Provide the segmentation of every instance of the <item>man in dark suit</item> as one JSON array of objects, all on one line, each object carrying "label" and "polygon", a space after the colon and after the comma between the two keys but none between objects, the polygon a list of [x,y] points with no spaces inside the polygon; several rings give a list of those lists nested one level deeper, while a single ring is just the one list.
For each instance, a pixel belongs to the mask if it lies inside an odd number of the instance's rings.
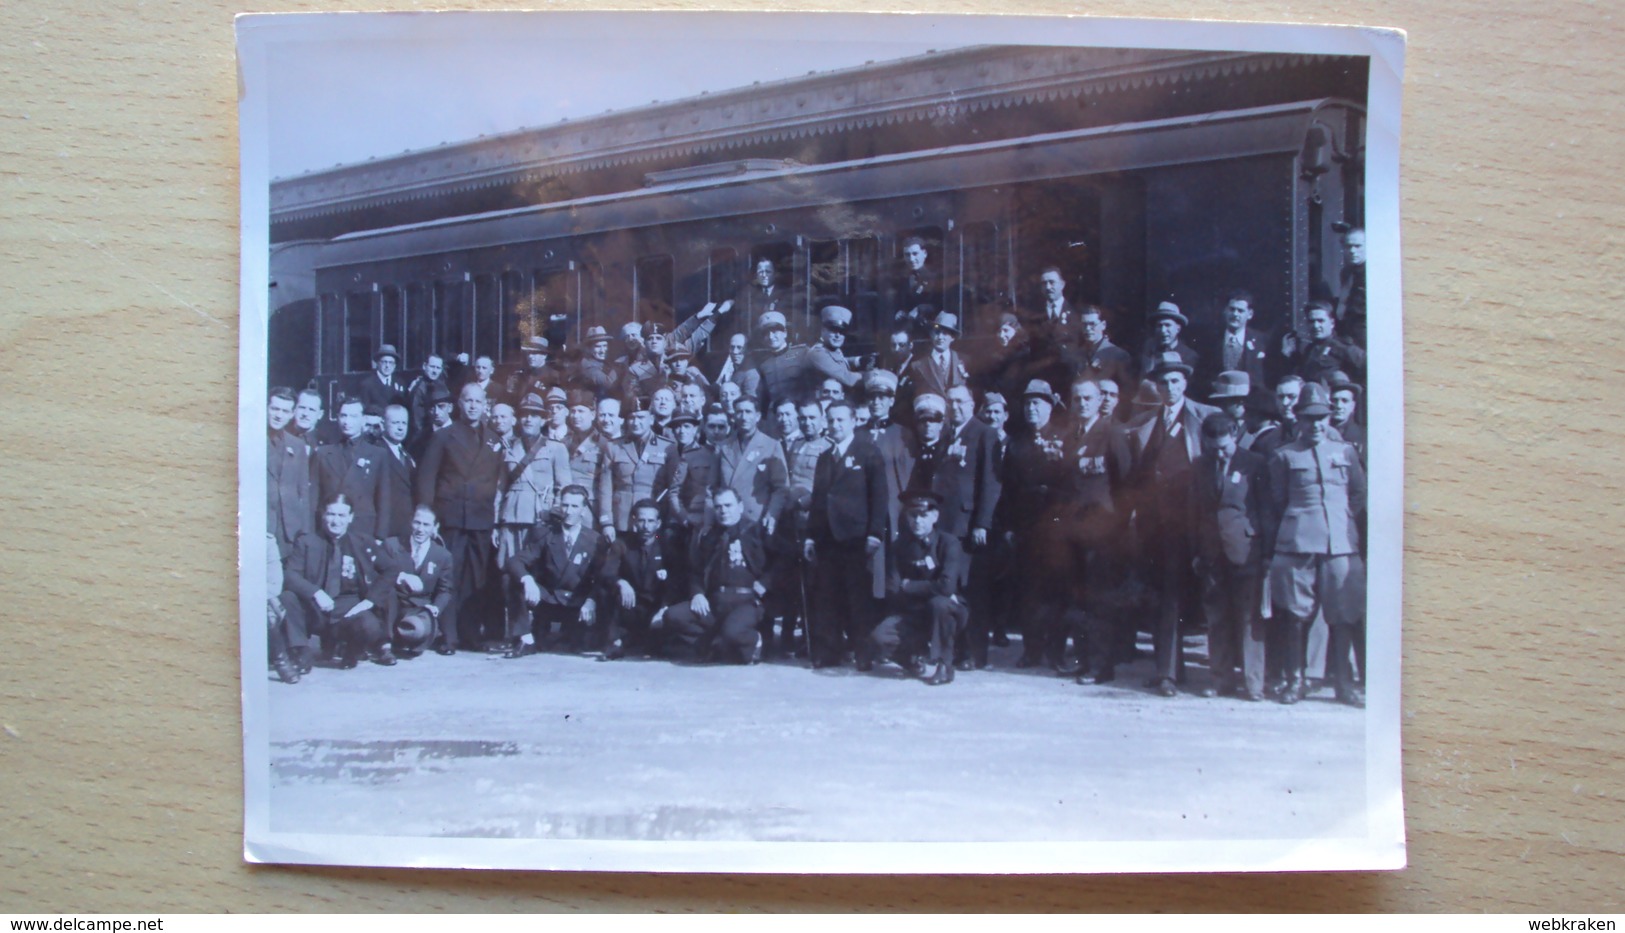
[{"label": "man in dark suit", "polygon": [[1229,296],[1223,313],[1225,328],[1204,345],[1200,358],[1204,369],[1193,377],[1199,385],[1211,384],[1224,372],[1242,372],[1247,374],[1252,395],[1250,400],[1255,407],[1266,406],[1268,401],[1266,374],[1274,371],[1274,361],[1269,358],[1267,336],[1249,327],[1254,315],[1254,298],[1248,291],[1235,291]]},{"label": "man in dark suit", "polygon": [[[871,635],[870,655],[881,660],[896,660],[930,685],[943,685],[954,680],[953,652],[957,637],[967,621],[967,609],[957,594],[963,577],[963,556],[956,538],[936,528],[942,498],[929,490],[905,491],[902,528],[887,551],[886,614]],[[920,651],[925,651],[924,665],[918,661]]]},{"label": "man in dark suit", "polygon": [[597,594],[607,550],[606,539],[587,526],[586,490],[574,485],[565,488],[559,498],[559,521],[539,524],[524,548],[507,563],[506,572],[519,585],[533,625],[531,633],[503,653],[506,658],[518,658],[544,646],[553,624],[558,623],[567,652],[579,653],[588,648],[587,636],[597,619]]},{"label": "man in dark suit", "polygon": [[374,374],[363,378],[356,395],[362,402],[365,409],[374,409],[381,411],[391,404],[403,404],[408,401],[407,390],[395,377],[399,362],[399,353],[393,345],[383,343],[373,355]]},{"label": "man in dark suit", "polygon": [[297,398],[290,388],[278,387],[270,390],[268,402],[267,495],[267,531],[276,538],[281,553],[288,553],[300,534],[314,530],[314,513],[311,478],[311,450],[306,441],[288,430]]},{"label": "man in dark suit", "polygon": [[602,660],[613,661],[630,654],[644,657],[656,652],[658,639],[668,609],[689,597],[687,574],[687,548],[682,536],[674,526],[662,527],[660,506],[649,498],[633,504],[630,533],[618,537],[610,548],[602,575],[607,582],[605,611],[608,627]]},{"label": "man in dark suit", "polygon": [[1098,382],[1083,379],[1072,386],[1074,431],[1066,449],[1067,481],[1062,497],[1065,511],[1063,521],[1073,570],[1074,595],[1072,603],[1081,613],[1083,624],[1074,631],[1079,649],[1079,682],[1105,683],[1114,679],[1114,664],[1124,622],[1120,596],[1123,573],[1123,544],[1128,534],[1127,511],[1123,500],[1130,467],[1126,430],[1102,411],[1103,394]]},{"label": "man in dark suit", "polygon": [[917,236],[910,236],[903,241],[902,256],[903,263],[890,290],[890,301],[893,325],[907,327],[917,340],[925,338],[942,303],[942,283],[935,271],[928,267],[928,253],[924,240]]},{"label": "man in dark suit", "polygon": [[302,674],[309,671],[308,636],[313,631],[319,633],[324,643],[338,649],[340,668],[354,668],[363,655],[384,666],[396,664],[379,607],[389,598],[389,583],[378,575],[378,551],[372,539],[351,531],[354,512],[346,496],[340,493],[323,506],[322,533],[305,533],[297,540],[285,566],[285,586],[298,600],[283,599],[290,613],[287,629],[289,645],[300,654],[299,664]]},{"label": "man in dark suit", "polygon": [[419,505],[412,512],[408,537],[386,539],[380,550],[378,575],[392,590],[392,598],[384,613],[395,653],[402,658],[416,657],[432,640],[453,598],[452,578],[453,564],[449,551],[435,541],[440,527],[433,510],[429,505]]},{"label": "man in dark suit", "polygon": [[[1103,311],[1096,306],[1087,305],[1080,310],[1078,316],[1079,329],[1082,339],[1075,353],[1071,381],[1088,380],[1098,383],[1109,379],[1118,388],[1137,385],[1139,380],[1134,359],[1130,353],[1110,341]],[[1105,412],[1106,417],[1111,417],[1111,412]]]},{"label": "man in dark suit", "polygon": [[1284,371],[1299,375],[1307,382],[1318,382],[1326,386],[1334,373],[1341,372],[1357,381],[1363,379],[1366,362],[1365,352],[1358,346],[1336,335],[1334,311],[1329,303],[1322,301],[1313,301],[1305,308],[1304,319],[1310,336],[1305,341],[1290,331],[1283,339]]},{"label": "man in dark suit", "polygon": [[1355,418],[1361,396],[1361,387],[1341,372],[1335,372],[1329,378],[1330,402],[1332,410],[1330,426],[1343,441],[1354,446],[1363,464],[1367,463],[1367,445],[1365,428]]},{"label": "man in dark suit", "polygon": [[420,453],[426,444],[426,437],[431,432],[437,396],[443,396],[449,407],[451,397],[443,358],[437,354],[430,354],[424,362],[422,373],[412,381],[407,390],[408,404],[411,415],[411,443],[415,453]]},{"label": "man in dark suit", "polygon": [[[836,401],[826,410],[832,446],[821,455],[816,468],[808,524],[808,536],[803,545],[805,559],[816,567],[816,609],[812,631],[814,668],[838,665],[845,649],[862,650],[872,625],[876,591],[876,569],[888,532],[889,507],[886,498],[885,462],[871,440],[856,433],[856,417],[850,402]],[[873,663],[865,650],[859,668]]]},{"label": "man in dark suit", "polygon": [[526,366],[511,373],[505,381],[504,400],[517,407],[528,396],[533,394],[545,399],[550,389],[563,386],[567,376],[563,368],[549,361],[553,349],[545,336],[531,336],[521,346],[527,362]]},{"label": "man in dark suit", "polygon": [[894,407],[897,402],[898,378],[887,370],[872,370],[864,375],[863,386],[870,418],[857,429],[874,443],[885,462],[890,526],[896,528],[901,508],[900,494],[907,488],[913,466],[915,439],[913,431],[893,418]]},{"label": "man in dark suit", "polygon": [[1168,698],[1177,694],[1177,682],[1183,678],[1182,622],[1195,620],[1200,609],[1200,590],[1192,568],[1193,544],[1192,465],[1201,455],[1200,431],[1203,420],[1217,410],[1187,398],[1185,392],[1193,368],[1176,351],[1169,351],[1152,362],[1148,376],[1156,386],[1161,404],[1131,423],[1127,432],[1134,465],[1140,535],[1148,562],[1147,571],[1156,602],[1153,626],[1156,674],[1148,684]]},{"label": "man in dark suit", "polygon": [[410,414],[404,405],[393,404],[386,408],[384,418],[384,434],[380,445],[385,451],[382,481],[387,488],[387,511],[379,514],[379,540],[406,541],[411,532],[416,466],[416,460],[405,448],[404,443],[409,431]]},{"label": "man in dark suit", "polygon": [[1171,353],[1179,356],[1182,362],[1193,371],[1199,368],[1199,354],[1181,339],[1189,321],[1176,304],[1170,301],[1162,301],[1148,319],[1153,333],[1145,345],[1138,361],[1138,370],[1147,378],[1152,378],[1151,370]]},{"label": "man in dark suit", "polygon": [[1263,700],[1267,636],[1260,614],[1263,559],[1263,529],[1267,476],[1264,457],[1237,447],[1241,426],[1226,413],[1208,415],[1201,428],[1203,452],[1192,471],[1195,493],[1198,566],[1208,630],[1209,668],[1213,683],[1202,691],[1204,696],[1237,695],[1249,701]]},{"label": "man in dark suit", "polygon": [[1023,651],[1017,666],[1025,669],[1045,664],[1057,670],[1061,668],[1066,630],[1064,623],[1073,595],[1065,494],[1069,468],[1066,458],[1067,435],[1054,413],[1059,399],[1046,381],[1034,379],[1026,387],[1022,401],[1028,431],[1010,441],[996,520],[1012,550],[1017,613],[1023,624]]},{"label": "man in dark suit", "polygon": [[1341,702],[1363,707],[1364,693],[1354,682],[1349,656],[1352,648],[1364,662],[1365,570],[1360,553],[1359,522],[1365,508],[1366,479],[1356,453],[1352,446],[1332,438],[1329,428],[1331,409],[1325,390],[1317,383],[1308,383],[1296,413],[1305,427],[1296,440],[1272,453],[1268,461],[1270,510],[1264,524],[1265,550],[1270,555],[1269,590],[1275,624],[1283,629],[1283,667],[1287,681],[1280,694],[1281,703],[1295,703],[1306,695],[1304,643],[1307,629],[1317,613],[1323,613],[1328,626],[1327,673]]},{"label": "man in dark suit", "polygon": [[461,419],[433,435],[420,464],[416,484],[416,499],[419,504],[432,504],[441,523],[442,532],[454,565],[453,619],[443,625],[433,648],[440,654],[453,654],[466,637],[476,638],[493,613],[494,545],[492,532],[495,526],[497,494],[504,470],[500,445],[482,424],[487,402],[484,391],[475,383],[468,383],[460,390],[458,404]]},{"label": "man in dark suit", "polygon": [[906,396],[929,394],[945,398],[949,389],[969,384],[969,372],[962,358],[951,347],[960,334],[957,317],[951,313],[943,312],[937,315],[931,326],[931,349],[917,355],[909,365],[906,375],[909,387]]},{"label": "man in dark suit", "polygon": [[341,442],[318,447],[312,460],[312,482],[318,502],[327,502],[343,493],[354,509],[351,532],[375,543],[384,536],[379,519],[390,515],[389,486],[384,479],[386,451],[367,440],[363,434],[363,405],[359,399],[347,398],[340,400],[338,422],[343,438]]},{"label": "man in dark suit", "polygon": [[666,615],[675,652],[692,660],[721,660],[750,665],[760,660],[763,641],[761,632],[762,601],[770,583],[769,552],[761,527],[745,518],[743,505],[735,489],[725,486],[715,493],[716,523],[696,540],[689,583],[690,600],[673,606]]}]

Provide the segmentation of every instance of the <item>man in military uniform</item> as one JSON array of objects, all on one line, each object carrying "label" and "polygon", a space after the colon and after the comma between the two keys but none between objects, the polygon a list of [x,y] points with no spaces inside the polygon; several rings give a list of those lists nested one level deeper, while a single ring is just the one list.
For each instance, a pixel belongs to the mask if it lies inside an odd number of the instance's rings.
[{"label": "man in military uniform", "polygon": [[1307,382],[1318,382],[1325,387],[1334,373],[1341,372],[1357,381],[1363,378],[1366,360],[1364,350],[1334,334],[1335,321],[1333,309],[1329,303],[1322,301],[1313,301],[1305,308],[1304,317],[1309,333],[1308,341],[1302,340],[1294,333],[1288,333],[1283,339],[1284,369],[1300,376]]},{"label": "man in military uniform", "polygon": [[1342,264],[1339,271],[1339,300],[1337,306],[1337,332],[1344,339],[1363,350],[1366,345],[1366,238],[1365,231],[1359,227],[1345,227],[1341,232]]},{"label": "man in military uniform", "polygon": [[267,498],[267,531],[276,538],[281,553],[288,553],[301,533],[313,530],[314,510],[311,483],[311,449],[304,439],[287,430],[293,416],[296,397],[290,388],[278,387],[270,391],[268,401]]},{"label": "man in military uniform", "polygon": [[[543,432],[545,404],[540,396],[531,393],[521,404],[520,430],[513,443],[502,444],[503,478],[498,506],[496,554],[497,566],[502,566],[521,549],[525,540],[537,524],[550,518],[558,492],[573,482],[569,452],[562,443],[548,439]],[[521,594],[510,581],[504,589],[505,627],[501,645],[510,651],[529,628],[523,617]]]},{"label": "man in military uniform", "polygon": [[[700,418],[685,411],[673,417],[674,446],[670,456],[676,466],[668,497],[668,508],[674,525],[688,532],[701,532],[711,523],[711,492],[716,488],[721,470],[719,456],[714,446],[700,439]],[[707,433],[717,438],[727,438],[731,425],[727,413],[720,404],[712,404],[706,411]]]},{"label": "man in military uniform", "polygon": [[1148,378],[1152,378],[1151,371],[1170,354],[1175,354],[1193,371],[1199,367],[1199,354],[1181,339],[1182,334],[1189,322],[1178,306],[1170,301],[1162,301],[1148,319],[1154,332],[1146,344],[1138,361],[1138,371]]},{"label": "man in military uniform", "polygon": [[[885,463],[872,441],[856,432],[856,419],[852,406],[843,400],[827,408],[831,446],[818,460],[810,505],[807,536],[803,543],[804,558],[816,567],[815,621],[811,628],[814,668],[838,665],[847,646],[862,651],[872,624],[875,601],[876,566],[888,535],[889,504],[886,500]],[[872,663],[871,657],[860,657],[860,666]]]},{"label": "man in military uniform", "polygon": [[1059,671],[1062,667],[1066,633],[1065,621],[1073,593],[1067,521],[1069,514],[1064,498],[1069,470],[1066,432],[1054,413],[1059,400],[1050,385],[1042,380],[1031,380],[1023,393],[1023,409],[1029,431],[1010,442],[996,520],[1012,549],[1014,576],[1021,581],[1015,595],[1023,628],[1023,651],[1017,666],[1025,669],[1045,664]]},{"label": "man in military uniform", "polygon": [[852,321],[852,312],[844,307],[832,305],[823,309],[821,316],[821,343],[806,352],[806,365],[815,379],[833,379],[846,389],[857,386],[863,375],[842,352]]},{"label": "man in military uniform", "polygon": [[[291,618],[288,628],[290,647],[306,650],[309,629],[319,630],[325,644],[331,640],[338,649],[340,668],[354,668],[363,655],[384,666],[396,664],[378,606],[389,597],[389,582],[377,575],[378,551],[372,539],[350,531],[354,512],[347,497],[340,492],[324,504],[322,518],[322,533],[304,533],[296,543],[285,565],[285,587],[298,598],[299,621]],[[302,672],[309,672],[307,662],[301,664]],[[320,624],[312,626],[310,620],[319,620]]]},{"label": "man in military uniform", "polygon": [[763,597],[770,581],[770,561],[765,536],[760,526],[744,517],[744,507],[735,489],[725,486],[715,492],[716,523],[696,540],[689,580],[690,602],[673,606],[665,615],[675,651],[692,660],[722,660],[751,665],[761,659],[762,637],[759,631]]},{"label": "man in military uniform", "polygon": [[[957,636],[966,624],[968,610],[957,594],[964,574],[958,539],[937,529],[941,497],[928,490],[912,490],[904,493],[903,526],[888,549],[885,616],[871,634],[871,654],[879,660],[894,659],[930,685],[943,685],[954,680],[953,652]],[[924,665],[918,662],[919,651],[925,651]]]},{"label": "man in military uniform", "polygon": [[587,390],[575,389],[567,394],[569,435],[565,442],[573,483],[586,491],[589,514],[598,516],[601,503],[608,501],[612,491],[611,477],[604,467],[607,445],[595,429],[595,413],[593,396]]},{"label": "man in military uniform", "polygon": [[1328,428],[1331,410],[1325,390],[1317,383],[1307,384],[1297,412],[1305,427],[1297,439],[1275,451],[1268,461],[1270,512],[1264,523],[1264,546],[1270,554],[1269,591],[1275,624],[1283,629],[1283,668],[1287,682],[1279,697],[1283,703],[1295,703],[1305,696],[1305,634],[1316,613],[1323,613],[1329,629],[1327,673],[1341,702],[1363,707],[1364,693],[1355,683],[1349,662],[1351,646],[1363,655],[1365,570],[1360,554],[1358,523],[1365,506],[1366,478],[1354,448],[1331,438]]},{"label": "man in military uniform", "polygon": [[363,409],[374,408],[381,412],[387,405],[407,402],[406,388],[394,377],[399,361],[399,353],[393,345],[383,343],[373,355],[373,376],[364,377],[355,395],[363,402]]},{"label": "man in military uniform", "polygon": [[581,360],[576,373],[577,384],[591,392],[600,400],[607,398],[623,390],[625,383],[625,373],[620,367],[608,360],[610,338],[605,328],[596,326],[589,329],[583,342],[585,346],[587,355]]},{"label": "man in military uniform", "polygon": [[452,584],[453,561],[449,552],[434,540],[438,536],[439,524],[430,505],[418,505],[412,513],[408,537],[386,540],[380,550],[378,569],[380,579],[391,588],[392,596],[383,613],[395,654],[402,658],[417,657],[424,645],[432,642],[440,626],[440,620],[450,607],[454,594]]},{"label": "man in military uniform", "polygon": [[754,366],[758,376],[758,397],[763,410],[772,410],[783,398],[799,399],[804,392],[810,391],[811,385],[807,362],[808,348],[799,344],[792,346],[789,342],[786,317],[778,311],[771,311],[760,315],[758,327],[768,345]]},{"label": "man in military uniform", "polygon": [[907,488],[913,470],[916,444],[914,432],[892,419],[899,379],[887,370],[872,370],[864,374],[863,385],[870,417],[859,429],[874,443],[884,462],[888,497],[890,527],[897,527],[901,506],[900,494]]},{"label": "man in military uniform", "polygon": [[656,434],[668,440],[673,439],[671,421],[677,410],[676,392],[669,385],[662,385],[650,393],[650,407],[654,417],[653,429]]},{"label": "man in military uniform", "polygon": [[363,434],[363,405],[359,399],[345,398],[339,404],[339,427],[344,439],[340,443],[321,445],[312,458],[312,480],[317,501],[328,502],[341,493],[345,495],[353,510],[351,532],[373,543],[381,538],[379,518],[389,513],[389,489],[383,474],[385,451],[368,441]]},{"label": "man in military uniform", "polygon": [[522,343],[522,351],[526,358],[526,366],[510,374],[505,382],[504,399],[515,405],[520,404],[529,394],[544,398],[549,390],[564,384],[565,376],[563,369],[549,362],[552,347],[545,336],[531,336]]},{"label": "man in military uniform", "polygon": [[293,423],[287,430],[304,439],[313,451],[322,445],[340,442],[344,437],[332,421],[323,418],[324,405],[321,393],[313,387],[308,387],[298,393],[294,410]]},{"label": "man in military uniform", "polygon": [[1130,424],[1128,435],[1136,477],[1139,530],[1148,561],[1149,579],[1156,603],[1153,628],[1156,673],[1149,683],[1164,697],[1173,697],[1184,672],[1181,624],[1195,619],[1200,609],[1200,589],[1192,567],[1194,549],[1192,464],[1201,456],[1201,423],[1217,410],[1185,397],[1192,366],[1175,351],[1167,351],[1153,362],[1148,372],[1162,403]]},{"label": "man in military uniform", "polygon": [[504,470],[499,446],[482,422],[486,409],[486,394],[476,383],[467,383],[459,390],[459,420],[432,436],[418,469],[416,500],[421,504],[433,504],[454,568],[453,618],[443,624],[433,648],[442,655],[454,654],[466,634],[475,638],[491,614],[491,575],[495,566],[493,534],[498,490]]},{"label": "man in military uniform", "polygon": [[588,649],[588,631],[597,623],[597,595],[608,543],[587,525],[586,491],[575,485],[566,487],[558,496],[559,521],[539,524],[520,552],[508,561],[504,570],[518,585],[532,625],[528,640],[522,635],[518,646],[509,646],[503,656],[514,660],[546,645],[554,623],[558,623],[566,651],[576,654]]},{"label": "man in military uniform", "polygon": [[[694,364],[692,351],[685,347],[677,347],[667,356],[669,367],[669,380],[676,385],[692,384],[708,390],[710,386],[709,380]],[[735,389],[740,387],[734,382]]]},{"label": "man in military uniform", "polygon": [[662,527],[660,505],[647,498],[634,504],[630,531],[611,545],[602,576],[607,581],[605,613],[608,623],[605,648],[600,660],[613,661],[630,654],[644,657],[656,652],[659,632],[668,609],[689,597],[686,567],[687,548],[682,535],[673,527]]},{"label": "man in military uniform", "polygon": [[1201,430],[1203,453],[1194,468],[1197,544],[1197,555],[1204,608],[1208,624],[1209,667],[1213,683],[1202,691],[1205,696],[1233,694],[1254,702],[1264,698],[1266,635],[1261,613],[1264,511],[1267,503],[1265,458],[1237,447],[1241,426],[1225,412],[1207,416]]},{"label": "man in military uniform", "polygon": [[902,251],[903,266],[891,291],[891,306],[894,326],[907,327],[917,339],[925,338],[942,301],[942,284],[939,277],[928,266],[928,253],[924,240],[916,235],[904,239]]},{"label": "man in military uniform", "polygon": [[1282,378],[1277,385],[1273,398],[1276,418],[1260,423],[1248,448],[1266,456],[1278,448],[1294,441],[1298,435],[1299,427],[1296,411],[1304,386],[1304,379],[1295,375],[1289,375]]},{"label": "man in military uniform", "polygon": [[[630,527],[632,503],[648,498],[663,503],[676,468],[672,442],[653,433],[654,418],[646,399],[635,399],[631,406],[630,429],[626,437],[610,445],[606,453],[605,466],[611,477],[611,500],[599,505],[599,526],[610,540]],[[600,403],[607,406],[610,399]]]}]

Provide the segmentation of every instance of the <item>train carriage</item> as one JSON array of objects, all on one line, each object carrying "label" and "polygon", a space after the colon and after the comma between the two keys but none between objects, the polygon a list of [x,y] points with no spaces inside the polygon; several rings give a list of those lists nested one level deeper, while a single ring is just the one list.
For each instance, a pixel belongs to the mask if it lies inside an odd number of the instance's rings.
[{"label": "train carriage", "polygon": [[[739,296],[758,259],[771,258],[801,339],[816,339],[818,310],[834,302],[854,309],[857,327],[847,351],[863,356],[884,345],[893,321],[904,241],[917,236],[926,244],[935,305],[960,316],[967,350],[992,337],[1001,311],[1036,307],[1039,270],[1062,268],[1069,298],[1106,307],[1117,344],[1137,347],[1146,312],[1164,298],[1179,302],[1197,327],[1214,326],[1229,290],[1244,287],[1258,297],[1256,327],[1282,332],[1311,297],[1336,290],[1338,248],[1334,224],[1361,222],[1364,60],[1307,56],[987,48],[964,50],[648,108],[587,127],[568,139],[584,154],[614,138],[619,154],[564,173],[571,149],[543,160],[515,155],[559,146],[560,129],[515,134],[494,152],[486,142],[450,150],[486,164],[491,183],[455,194],[455,159],[407,154],[342,183],[318,175],[273,184],[271,382],[321,385],[331,398],[368,370],[377,345],[397,345],[409,374],[431,354],[485,356],[516,366],[522,339],[537,333],[570,347],[593,325],[613,329],[628,320],[674,326],[706,306]],[[697,125],[712,119],[711,148],[669,134],[687,113]],[[894,89],[892,96],[858,105],[861,90],[878,82]],[[755,314],[742,306],[737,326],[751,333]],[[394,190],[414,171],[413,198]],[[309,191],[328,191],[320,211]]]}]

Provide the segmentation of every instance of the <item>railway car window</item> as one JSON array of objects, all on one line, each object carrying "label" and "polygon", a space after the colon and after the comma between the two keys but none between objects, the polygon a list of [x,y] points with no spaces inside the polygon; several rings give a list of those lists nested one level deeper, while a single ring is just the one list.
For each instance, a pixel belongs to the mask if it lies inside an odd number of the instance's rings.
[{"label": "railway car window", "polygon": [[402,299],[404,318],[404,336],[399,348],[405,357],[402,362],[403,368],[412,369],[421,367],[434,350],[435,320],[435,309],[432,303],[432,292],[421,285],[410,285],[402,291]]},{"label": "railway car window", "polygon": [[845,296],[847,279],[840,240],[812,240],[808,246],[808,283],[816,306]]},{"label": "railway car window", "polygon": [[734,297],[739,287],[737,251],[730,247],[711,250],[708,272],[708,301],[720,303]]},{"label": "railway car window", "polygon": [[531,277],[515,272],[504,272],[500,279],[503,312],[501,333],[502,337],[501,350],[511,363],[518,357],[522,331],[533,312],[535,300]]},{"label": "railway car window", "polygon": [[998,229],[992,222],[974,222],[962,227],[962,260],[961,281],[963,289],[962,300],[966,311],[960,324],[965,335],[987,334],[993,331],[1003,285],[998,262]]},{"label": "railway car window", "polygon": [[344,297],[335,293],[323,293],[320,298],[319,324],[316,350],[317,370],[326,374],[343,368],[344,324]]},{"label": "railway car window", "polygon": [[668,329],[674,322],[674,264],[671,255],[645,256],[637,260],[634,273],[635,301],[634,320],[659,323]]},{"label": "railway car window", "polygon": [[404,297],[401,289],[393,286],[384,286],[379,293],[379,300],[381,331],[381,343],[392,345],[400,352],[404,342],[405,330],[405,314]]},{"label": "railway car window", "polygon": [[371,369],[371,361],[377,329],[374,317],[374,295],[370,292],[352,292],[345,297],[344,332],[345,360],[344,370],[348,373],[364,372]]},{"label": "railway car window", "polygon": [[520,325],[524,336],[544,335],[555,350],[569,341],[573,334],[573,323],[576,317],[575,303],[578,273],[568,269],[551,272],[537,272],[534,277],[533,299],[528,318]]},{"label": "railway car window", "polygon": [[502,319],[501,289],[496,276],[486,274],[472,276],[473,328],[471,357],[489,356],[494,360],[501,359],[500,351]]},{"label": "railway car window", "polygon": [[847,259],[847,293],[860,295],[874,292],[878,289],[879,257],[879,242],[875,237],[850,239],[846,241]]}]

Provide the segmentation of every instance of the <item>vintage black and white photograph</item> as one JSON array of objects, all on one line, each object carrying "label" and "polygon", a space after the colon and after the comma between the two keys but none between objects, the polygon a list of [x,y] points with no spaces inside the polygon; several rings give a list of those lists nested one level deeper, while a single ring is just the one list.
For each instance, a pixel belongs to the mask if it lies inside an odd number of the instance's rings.
[{"label": "vintage black and white photograph", "polygon": [[1401,432],[1398,144],[1402,37],[1383,30],[1056,18],[778,14],[537,14],[266,15],[239,19],[243,152],[241,519],[246,858],[262,862],[667,871],[1016,872],[1398,868],[1406,863],[1399,767]]}]

